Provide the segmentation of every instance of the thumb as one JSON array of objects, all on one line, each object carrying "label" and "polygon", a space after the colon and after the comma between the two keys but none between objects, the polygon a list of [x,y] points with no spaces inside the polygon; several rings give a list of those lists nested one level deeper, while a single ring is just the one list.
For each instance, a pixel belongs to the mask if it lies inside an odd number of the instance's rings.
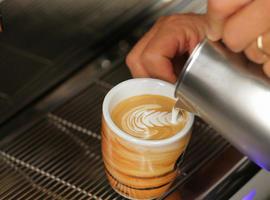
[{"label": "thumb", "polygon": [[207,15],[206,15],[208,23],[208,28],[206,33],[208,38],[211,40],[215,41],[221,39],[223,32],[223,27],[226,20],[228,18],[248,4],[252,2],[254,0],[208,0],[208,2]]}]

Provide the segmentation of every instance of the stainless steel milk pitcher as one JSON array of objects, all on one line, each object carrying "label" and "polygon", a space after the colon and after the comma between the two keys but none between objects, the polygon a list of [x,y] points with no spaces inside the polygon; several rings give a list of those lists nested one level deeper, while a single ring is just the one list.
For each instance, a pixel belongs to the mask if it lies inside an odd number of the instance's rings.
[{"label": "stainless steel milk pitcher", "polygon": [[178,81],[175,92],[175,96],[179,98],[176,106],[180,107],[194,113],[202,118],[217,130],[232,144],[243,153],[260,166],[270,171],[270,79],[265,77],[260,66],[255,66],[246,60],[243,55],[233,53],[220,43],[205,40],[196,47],[183,69]]}]

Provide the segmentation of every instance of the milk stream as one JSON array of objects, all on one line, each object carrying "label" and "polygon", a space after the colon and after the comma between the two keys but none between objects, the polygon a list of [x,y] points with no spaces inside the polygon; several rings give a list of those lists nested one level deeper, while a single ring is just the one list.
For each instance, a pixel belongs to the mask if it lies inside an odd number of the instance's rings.
[{"label": "milk stream", "polygon": [[179,120],[180,116],[180,108],[173,107],[171,117],[171,123],[173,124],[177,124]]}]

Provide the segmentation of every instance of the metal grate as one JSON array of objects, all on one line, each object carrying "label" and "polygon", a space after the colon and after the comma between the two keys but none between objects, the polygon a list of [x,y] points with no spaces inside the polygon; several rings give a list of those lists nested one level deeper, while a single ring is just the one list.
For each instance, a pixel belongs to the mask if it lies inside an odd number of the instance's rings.
[{"label": "metal grate", "polygon": [[[108,89],[102,84],[94,84],[82,93],[63,105],[53,112],[48,114],[45,118],[29,130],[22,133],[13,138],[11,142],[0,144],[0,199],[86,199],[115,200],[124,198],[115,193],[108,184],[104,171],[101,157],[100,138],[99,130],[101,118],[100,114],[102,101]],[[197,119],[195,125],[191,142],[186,152],[183,165],[181,167],[182,172],[172,187],[171,191],[176,187],[180,185],[210,159],[222,151],[227,144],[218,134],[201,120]]]},{"label": "metal grate", "polygon": [[[13,142],[1,147],[0,155],[0,163],[2,180],[5,183],[4,187],[0,187],[0,199],[35,199],[37,198],[44,199],[104,199],[101,197],[105,194],[107,199],[121,199],[112,190],[106,182],[100,151],[100,137],[92,137],[93,135],[77,131],[71,131],[64,126],[48,117],[35,126],[30,130],[16,137]],[[10,182],[10,186],[5,184]],[[12,173],[7,172],[12,170]]]},{"label": "metal grate", "polygon": [[102,107],[101,106],[104,98],[108,90],[109,89],[99,84],[94,84],[84,92],[83,92],[75,98],[71,100],[53,112],[53,114],[62,119],[63,119],[68,122],[71,122],[76,125],[92,131],[96,133],[99,133],[100,129],[101,118],[101,111]]},{"label": "metal grate", "polygon": [[113,85],[115,85],[121,82],[132,78],[131,74],[127,66],[122,63],[121,65],[116,67],[108,73],[102,78],[103,80]]}]

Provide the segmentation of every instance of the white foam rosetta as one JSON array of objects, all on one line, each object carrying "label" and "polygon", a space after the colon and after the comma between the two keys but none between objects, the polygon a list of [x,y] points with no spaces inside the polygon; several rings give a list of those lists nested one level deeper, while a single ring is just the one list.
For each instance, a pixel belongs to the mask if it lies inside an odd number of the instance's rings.
[{"label": "white foam rosetta", "polygon": [[135,107],[128,112],[123,115],[122,117],[121,124],[123,128],[124,129],[132,131],[134,134],[143,138],[147,138],[151,137],[156,134],[157,134],[157,131],[150,131],[150,128],[159,127],[171,126],[181,121],[182,117],[178,117],[177,121],[176,122],[172,122],[172,112],[160,111],[157,110],[161,108],[161,106],[157,104],[145,104],[147,105],[143,105]]}]

